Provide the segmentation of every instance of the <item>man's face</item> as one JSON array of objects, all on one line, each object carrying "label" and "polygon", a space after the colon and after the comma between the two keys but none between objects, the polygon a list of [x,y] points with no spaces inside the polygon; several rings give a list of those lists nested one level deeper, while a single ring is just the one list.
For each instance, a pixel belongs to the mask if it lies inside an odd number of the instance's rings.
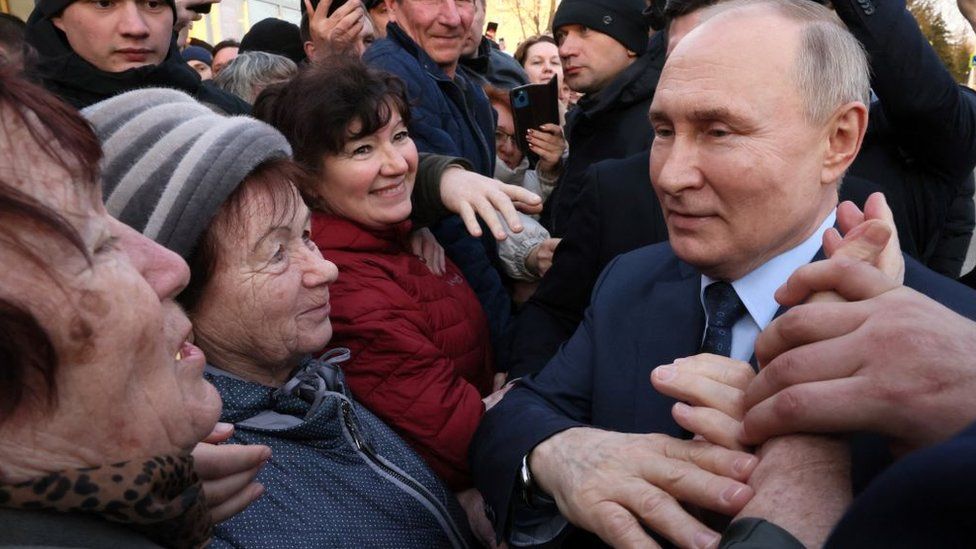
[{"label": "man's face", "polygon": [[486,14],[484,0],[474,0],[475,10],[473,21],[466,35],[462,49],[462,57],[470,57],[474,56],[480,45],[484,30]]},{"label": "man's face", "polygon": [[100,70],[113,73],[143,66],[160,64],[167,56],[173,30],[173,11],[163,0],[78,0],[67,6],[60,15],[52,19],[53,24],[64,33],[72,50]]},{"label": "man's face", "polygon": [[475,9],[474,0],[387,0],[387,5],[399,26],[450,76],[454,74],[462,49],[465,37],[473,22]]},{"label": "man's face", "polygon": [[812,124],[805,118],[805,103],[790,76],[798,47],[798,26],[774,15],[737,18],[719,16],[689,34],[669,56],[649,112],[656,137],[650,155],[651,180],[662,206],[675,254],[711,277],[734,280],[806,239],[836,203],[836,181],[823,181],[823,165],[827,147],[827,124]]},{"label": "man's face", "polygon": [[387,23],[391,20],[389,10],[385,2],[381,2],[367,12],[372,21],[375,31],[376,38],[381,39],[386,37],[386,29]]},{"label": "man's face", "polygon": [[229,46],[227,47],[223,47],[214,54],[213,59],[212,71],[215,76],[229,63],[238,55],[239,49],[238,47]]},{"label": "man's face", "polygon": [[628,51],[625,46],[610,36],[580,25],[572,24],[559,27],[555,33],[563,68],[564,80],[572,90],[581,93],[596,93],[603,89],[636,59],[636,55]]}]

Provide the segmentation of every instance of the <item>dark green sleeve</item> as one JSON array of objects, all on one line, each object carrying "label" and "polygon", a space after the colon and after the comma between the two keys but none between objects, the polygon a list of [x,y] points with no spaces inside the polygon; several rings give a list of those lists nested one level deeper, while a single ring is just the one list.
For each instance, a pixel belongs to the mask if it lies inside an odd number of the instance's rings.
[{"label": "dark green sleeve", "polygon": [[804,549],[804,545],[784,529],[771,522],[757,518],[743,518],[735,521],[724,531],[720,544],[720,549]]},{"label": "dark green sleeve", "polygon": [[411,220],[415,227],[424,227],[432,224],[452,214],[442,203],[440,195],[440,179],[449,166],[459,166],[467,170],[472,170],[471,164],[466,160],[461,158],[421,153],[414,187],[411,198],[413,207],[411,216]]}]

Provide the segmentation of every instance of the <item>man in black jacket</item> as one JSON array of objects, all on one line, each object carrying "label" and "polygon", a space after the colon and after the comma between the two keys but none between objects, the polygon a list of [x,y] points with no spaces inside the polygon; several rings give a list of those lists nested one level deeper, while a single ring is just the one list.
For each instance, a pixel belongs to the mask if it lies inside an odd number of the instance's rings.
[{"label": "man in black jacket", "polygon": [[601,160],[623,158],[649,149],[652,138],[647,112],[664,62],[664,46],[662,37],[658,35],[648,43],[648,26],[641,14],[645,4],[642,0],[563,0],[554,16],[553,27],[563,66],[565,82],[570,89],[585,95],[567,116],[565,132],[569,146],[569,153],[563,175],[547,203],[541,221],[554,237],[562,237],[568,229],[568,221],[583,192],[585,171],[592,164]]},{"label": "man in black jacket", "polygon": [[199,75],[184,62],[177,48],[175,35],[176,5],[174,0],[117,0],[106,8],[95,2],[67,0],[40,0],[28,20],[26,40],[38,52],[38,59],[32,70],[45,87],[73,106],[79,109],[130,90],[147,87],[166,87],[179,89],[228,114],[249,114],[250,106],[241,99],[201,80]]}]

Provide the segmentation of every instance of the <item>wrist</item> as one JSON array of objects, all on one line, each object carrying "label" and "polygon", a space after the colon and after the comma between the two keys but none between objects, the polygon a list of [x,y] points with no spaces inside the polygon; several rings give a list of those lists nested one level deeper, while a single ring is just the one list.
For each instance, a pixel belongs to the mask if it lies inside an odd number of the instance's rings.
[{"label": "wrist", "polygon": [[535,278],[540,278],[539,272],[538,261],[539,247],[540,249],[541,244],[536,244],[526,256],[523,263],[526,271]]}]

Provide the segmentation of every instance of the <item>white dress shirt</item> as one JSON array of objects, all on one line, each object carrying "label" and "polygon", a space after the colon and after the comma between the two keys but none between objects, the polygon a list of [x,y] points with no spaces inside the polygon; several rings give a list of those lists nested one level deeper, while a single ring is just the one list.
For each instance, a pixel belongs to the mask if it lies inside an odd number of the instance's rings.
[{"label": "white dress shirt", "polygon": [[[818,229],[799,245],[771,259],[741,278],[730,282],[747,310],[746,314],[733,325],[731,358],[748,362],[752,358],[755,340],[760,332],[767,327],[774,317],[780,305],[774,300],[774,292],[785,283],[795,270],[808,263],[814,258],[821,247],[824,232],[835,224],[836,209],[827,216]],[[715,280],[703,274],[701,278],[700,300],[704,309],[704,289]]]}]

